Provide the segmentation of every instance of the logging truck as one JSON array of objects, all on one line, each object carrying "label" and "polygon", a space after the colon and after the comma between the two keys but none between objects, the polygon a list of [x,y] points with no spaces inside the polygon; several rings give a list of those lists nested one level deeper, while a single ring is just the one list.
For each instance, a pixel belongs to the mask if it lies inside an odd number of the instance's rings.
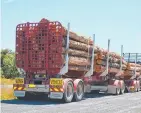
[{"label": "logging truck", "polygon": [[[35,94],[40,93],[45,95],[51,99],[58,99],[63,100],[66,102],[70,102],[74,99],[76,101],[81,101],[85,93],[96,92],[103,92],[117,95],[122,94],[126,91],[131,92],[139,91],[141,84],[140,80],[140,76],[136,76],[136,69],[134,75],[126,78],[124,75],[124,71],[122,67],[123,61],[123,57],[128,57],[127,63],[134,59],[135,66],[139,62],[141,54],[136,54],[136,56],[131,58],[132,54],[123,54],[123,46],[121,46],[120,67],[118,70],[109,66],[110,54],[109,55],[110,44],[110,40],[108,40],[108,50],[106,54],[106,64],[102,71],[99,72],[95,71],[95,35],[93,35],[93,39],[88,43],[88,47],[91,42],[91,50],[88,50],[87,52],[90,65],[86,65],[84,69],[80,66],[71,66],[70,63],[74,65],[76,61],[71,60],[69,50],[75,46],[70,46],[72,36],[70,36],[70,25],[69,23],[65,32],[66,33],[65,38],[64,46],[65,51],[62,57],[62,37],[65,37],[62,34],[63,30],[62,29],[62,25],[58,22],[48,22],[50,21],[44,22],[43,21],[40,23],[29,23],[18,24],[16,28],[16,65],[21,75],[20,77],[16,78],[16,82],[17,83],[13,84],[14,94],[18,99],[25,99],[30,94]],[[84,59],[80,64],[81,66],[85,61]],[[73,52],[73,54],[77,55],[77,52]],[[80,39],[81,42],[85,42],[83,41]],[[75,59],[76,57],[71,59]]]}]

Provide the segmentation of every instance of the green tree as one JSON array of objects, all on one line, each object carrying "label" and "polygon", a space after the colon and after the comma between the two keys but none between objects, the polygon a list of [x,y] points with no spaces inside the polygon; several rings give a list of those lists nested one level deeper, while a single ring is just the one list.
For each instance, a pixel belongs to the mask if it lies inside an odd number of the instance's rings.
[{"label": "green tree", "polygon": [[2,49],[1,52],[1,66],[3,66],[3,58],[8,54],[13,54],[15,53],[11,51],[13,50],[6,49]]},{"label": "green tree", "polygon": [[4,77],[3,76],[3,71],[1,67],[0,68],[0,76]]},{"label": "green tree", "polygon": [[15,56],[14,52],[10,51],[12,50],[4,49],[6,50],[2,50],[1,53],[1,75],[3,72],[4,77],[7,78],[13,78],[17,76],[19,76],[19,72],[17,70],[15,63]]}]

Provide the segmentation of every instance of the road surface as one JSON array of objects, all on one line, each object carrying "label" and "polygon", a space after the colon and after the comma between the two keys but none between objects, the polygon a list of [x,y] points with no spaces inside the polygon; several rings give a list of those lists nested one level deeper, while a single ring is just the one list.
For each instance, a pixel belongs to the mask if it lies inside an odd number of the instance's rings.
[{"label": "road surface", "polygon": [[56,101],[38,100],[32,100],[28,101],[16,100],[2,101],[1,104],[2,113],[141,113],[141,92],[136,92],[138,93],[127,93],[123,95],[116,96],[112,95],[101,94],[97,95],[98,94],[91,95],[93,94],[87,94],[83,100],[79,102],[65,103],[65,104],[61,102]]}]

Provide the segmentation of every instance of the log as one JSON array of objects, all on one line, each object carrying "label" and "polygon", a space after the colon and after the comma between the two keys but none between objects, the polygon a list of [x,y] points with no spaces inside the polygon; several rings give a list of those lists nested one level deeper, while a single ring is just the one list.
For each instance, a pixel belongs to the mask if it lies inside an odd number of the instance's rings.
[{"label": "log", "polygon": [[[83,36],[79,36],[79,35],[71,31],[70,30],[69,35],[70,39],[75,41],[83,43],[89,45],[87,44],[92,44],[93,43],[91,39],[90,38],[90,37]],[[64,35],[64,37],[67,37],[67,29]]]},{"label": "log", "polygon": [[120,55],[114,52],[110,52],[109,55],[110,56],[115,58],[120,59]]},{"label": "log", "polygon": [[[128,65],[132,66],[130,67],[135,67],[135,63],[129,63]],[[140,64],[136,64],[136,67],[140,67],[141,69],[141,65]]]},{"label": "log", "polygon": [[124,70],[128,67],[124,64],[122,66],[123,71]]},{"label": "log", "polygon": [[[130,70],[131,71],[128,70],[124,72],[124,76],[133,76],[134,75],[134,71]],[[139,76],[141,75],[140,72],[136,72],[136,75]]]},{"label": "log", "polygon": [[102,72],[107,68],[105,66],[99,65],[95,65],[94,67],[94,71],[100,73],[98,72]]},{"label": "log", "polygon": [[[92,46],[90,45],[79,42],[72,40],[70,40],[69,43],[69,47],[70,49],[74,49],[88,52],[89,50],[91,54],[92,49]],[[63,40],[63,47],[67,46],[66,45],[66,42],[64,38]],[[97,53],[98,52],[98,48],[96,45],[94,49],[96,50],[93,52]]]},{"label": "log", "polygon": [[[88,52],[80,50],[73,49],[69,49],[68,52],[69,56],[75,56],[80,57],[84,58],[82,57],[86,58],[90,58],[92,56],[90,52],[88,55]],[[62,54],[65,54],[66,51],[64,47],[62,47]],[[95,52],[94,56],[95,58],[97,54]]]},{"label": "log", "polygon": [[[69,65],[81,66],[85,66],[90,65],[90,60],[86,58],[73,56],[69,56],[69,63],[68,61]],[[65,63],[65,59],[63,54],[62,56],[62,60],[64,64]]]},{"label": "log", "polygon": [[[116,63],[111,63],[109,64],[111,68],[115,68],[120,69],[120,64]],[[122,65],[122,70],[125,70],[126,69],[126,65]]]},{"label": "log", "polygon": [[109,62],[115,63],[119,63],[120,65],[120,59],[118,59],[114,57],[110,58],[110,61]]},{"label": "log", "polygon": [[90,65],[90,60],[80,57],[74,57],[70,56],[69,59],[69,65],[81,66],[85,66]]},{"label": "log", "polygon": [[[102,60],[106,61],[107,59],[107,55],[106,55],[102,53],[97,53],[96,59],[98,60]],[[117,63],[120,64],[120,58],[118,58],[114,56],[109,56],[109,62],[113,63]],[[127,65],[127,62],[123,60],[122,59],[122,64]]]},{"label": "log", "polygon": [[[110,68],[110,73],[114,73],[115,75],[119,72],[119,68]],[[120,73],[122,74],[123,73],[123,69]]]},{"label": "log", "polygon": [[[87,58],[91,56],[90,55],[88,52],[80,50],[70,49],[69,48],[68,53],[70,56],[75,56]],[[62,54],[65,54],[66,51],[65,48],[62,48]]]},{"label": "log", "polygon": [[[95,58],[95,64],[98,65],[106,66],[106,60],[102,60],[100,59],[96,60]],[[110,62],[109,63],[109,67],[115,68],[119,69],[120,67],[120,63]],[[122,69],[125,70],[126,69],[126,65],[124,64],[122,64]]]},{"label": "log", "polygon": [[[89,48],[87,44],[85,44],[71,40],[69,42],[69,46],[70,48],[79,50],[88,51]],[[64,39],[63,42],[63,47],[67,45],[64,44],[66,44]]]},{"label": "log", "polygon": [[116,63],[110,63],[109,66],[113,68],[118,68],[119,70],[120,66],[120,65]]},{"label": "log", "polygon": [[96,64],[106,66],[106,61],[98,59],[99,60],[95,60]]},{"label": "log", "polygon": [[69,70],[78,71],[87,71],[91,68],[84,66],[69,66],[69,68],[68,66]]},{"label": "log", "polygon": [[[135,69],[135,67],[131,67],[126,70],[130,70],[134,71]],[[136,67],[136,72],[137,72],[141,71],[141,68]]]},{"label": "log", "polygon": [[[90,66],[90,60],[85,58],[72,56],[69,56],[69,60],[68,65],[70,70],[79,71],[85,71],[89,70]],[[65,62],[64,55],[62,55],[62,59],[64,65]],[[59,65],[55,65],[58,66],[55,68],[60,68],[60,66]],[[50,63],[52,63],[51,61]]]}]

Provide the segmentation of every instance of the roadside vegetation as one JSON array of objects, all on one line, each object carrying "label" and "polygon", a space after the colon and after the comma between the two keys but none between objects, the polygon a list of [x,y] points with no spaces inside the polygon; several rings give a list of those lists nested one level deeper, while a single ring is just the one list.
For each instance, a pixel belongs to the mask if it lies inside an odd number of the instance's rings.
[{"label": "roadside vegetation", "polygon": [[13,93],[13,88],[9,88],[6,87],[2,88],[1,89],[0,96],[0,100],[7,100],[16,99],[16,98]]},{"label": "roadside vegetation", "polygon": [[16,80],[12,79],[1,78],[0,85],[3,85],[1,86],[0,95],[0,100],[8,100],[17,98],[15,96],[14,98],[13,89],[12,87],[8,87],[7,85],[11,85],[15,83],[15,81]]},{"label": "roadside vegetation", "polygon": [[4,78],[11,79],[16,77],[19,76],[19,73],[16,67],[15,62],[15,54],[16,53],[12,52],[13,51],[8,49],[5,49],[1,50],[1,70],[0,68],[1,73],[1,77]]},{"label": "roadside vegetation", "polygon": [[0,85],[3,85],[1,86],[0,95],[0,100],[4,100],[15,99],[13,92],[13,88],[5,87],[5,86],[14,84],[15,82],[14,78],[20,75],[19,74],[19,73],[16,67],[15,62],[15,53],[8,49],[4,49],[2,50],[1,51],[1,56],[0,54],[1,61],[0,76]]}]

